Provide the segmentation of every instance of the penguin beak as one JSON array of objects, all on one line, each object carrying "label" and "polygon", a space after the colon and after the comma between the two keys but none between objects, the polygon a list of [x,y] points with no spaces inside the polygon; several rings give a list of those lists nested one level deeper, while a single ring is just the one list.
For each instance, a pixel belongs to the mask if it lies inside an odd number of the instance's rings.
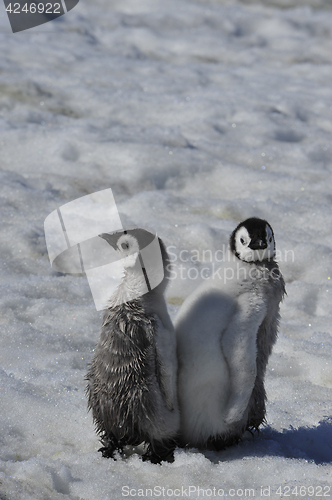
[{"label": "penguin beak", "polygon": [[112,248],[116,250],[117,250],[117,242],[121,234],[117,233],[109,234],[111,233],[103,233],[99,235],[97,235],[107,241]]},{"label": "penguin beak", "polygon": [[253,250],[259,250],[266,249],[267,247],[267,243],[262,240],[263,239],[255,238],[250,242],[249,247],[250,248]]}]

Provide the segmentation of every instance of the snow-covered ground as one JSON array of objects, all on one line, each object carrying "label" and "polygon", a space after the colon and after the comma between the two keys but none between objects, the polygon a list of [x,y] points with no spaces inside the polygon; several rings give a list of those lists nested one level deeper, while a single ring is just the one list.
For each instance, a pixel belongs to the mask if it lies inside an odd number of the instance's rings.
[{"label": "snow-covered ground", "polygon": [[[0,216],[1,307],[0,312],[0,500],[106,500],[137,496],[151,498],[213,498],[223,494],[236,498],[332,498],[332,336],[332,237],[331,216],[332,194],[332,14],[330,0],[269,0],[263,1],[190,0],[83,0],[65,17],[28,32],[9,34],[7,17],[0,15]],[[203,268],[215,265],[237,222],[254,215],[267,219],[274,228],[281,268],[286,281],[288,295],[282,305],[280,335],[269,364],[266,380],[268,426],[254,439],[249,436],[241,443],[220,453],[177,450],[174,464],[155,465],[142,462],[138,455],[117,462],[101,458],[91,416],[87,413],[84,376],[100,331],[101,313],[95,310],[87,278],[53,273],[48,258],[43,231],[44,218],[59,206],[80,196],[111,187],[124,223],[153,228],[168,245],[175,271],[168,292],[169,309],[173,317],[182,301],[204,277]]]}]

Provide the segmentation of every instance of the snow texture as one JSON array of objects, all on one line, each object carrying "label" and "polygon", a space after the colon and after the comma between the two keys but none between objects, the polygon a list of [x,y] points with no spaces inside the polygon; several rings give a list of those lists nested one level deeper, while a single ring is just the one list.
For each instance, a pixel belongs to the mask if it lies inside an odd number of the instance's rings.
[{"label": "snow texture", "polygon": [[[256,498],[301,498],[311,498],[332,497],[332,376],[331,357],[332,231],[331,222],[332,186],[332,12],[330,0],[196,0],[81,0],[77,7],[58,20],[26,32],[10,34],[6,15],[0,16],[0,216],[1,303],[0,308],[0,500],[106,500],[145,495],[151,498],[176,498],[180,495],[198,499],[222,488],[228,497],[243,498],[253,489]],[[238,445],[218,453],[177,449],[174,464],[144,464],[138,454],[115,461],[103,459],[97,451],[99,444],[86,403],[84,377],[100,332],[101,313],[96,311],[86,278],[52,272],[47,253],[43,228],[44,219],[56,208],[83,195],[111,187],[123,222],[154,229],[165,242],[173,259],[173,277],[166,296],[173,319],[182,301],[209,274],[217,271],[231,232],[241,220],[254,216],[268,220],[274,230],[281,270],[285,278],[288,295],[282,305],[280,333],[268,366],[266,379],[268,424],[255,439],[249,435]]]}]

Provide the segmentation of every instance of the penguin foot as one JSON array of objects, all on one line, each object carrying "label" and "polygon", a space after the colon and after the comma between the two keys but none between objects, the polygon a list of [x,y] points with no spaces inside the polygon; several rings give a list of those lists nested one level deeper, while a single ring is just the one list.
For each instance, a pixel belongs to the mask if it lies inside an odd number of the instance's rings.
[{"label": "penguin foot", "polygon": [[185,441],[181,436],[179,436],[174,440],[175,446],[176,447],[180,448],[184,448],[185,449],[190,447],[190,444]]},{"label": "penguin foot", "polygon": [[210,450],[217,451],[221,451],[231,446],[235,445],[239,443],[241,439],[239,436],[234,436],[226,437],[221,435],[213,437],[210,437],[207,442],[207,448]]},{"label": "penguin foot", "polygon": [[119,451],[121,453],[123,452],[123,448],[121,444],[114,436],[110,436],[104,435],[100,441],[103,446],[97,450],[99,451],[97,452],[101,452],[103,458],[113,458],[115,461],[114,455],[115,451]]},{"label": "penguin foot", "polygon": [[114,458],[114,454],[116,450],[116,449],[109,447],[100,447],[102,448],[98,449],[98,452],[101,452],[103,458],[111,458],[115,460],[117,460]]},{"label": "penguin foot", "polygon": [[147,451],[142,457],[142,461],[149,461],[155,464],[159,464],[163,461],[166,461],[170,463],[174,463],[174,456],[175,442],[169,442],[167,443],[163,442],[154,442],[149,444]]},{"label": "penguin foot", "polygon": [[264,426],[263,427],[267,425],[267,422],[264,416],[263,418],[257,419],[250,419],[245,430],[246,430],[253,434],[256,433],[258,433],[259,435],[260,430],[260,426]]}]

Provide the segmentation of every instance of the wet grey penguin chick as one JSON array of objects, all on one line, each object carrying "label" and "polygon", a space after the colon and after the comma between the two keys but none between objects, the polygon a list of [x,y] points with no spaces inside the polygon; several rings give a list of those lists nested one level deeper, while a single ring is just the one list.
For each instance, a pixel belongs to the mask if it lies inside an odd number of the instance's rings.
[{"label": "wet grey penguin chick", "polygon": [[146,287],[146,273],[140,255],[140,251],[152,234],[142,229],[138,229],[110,235],[105,233],[100,236],[116,249],[123,263],[125,271],[122,281],[110,299],[110,306],[105,310],[100,338],[86,378],[88,382],[87,388],[88,406],[92,411],[93,419],[103,446],[100,450],[104,457],[113,457],[116,450],[122,451],[125,445],[135,446],[143,442],[149,446],[142,459],[158,463],[163,460],[174,461],[175,440],[179,430],[180,420],[177,399],[176,380],[177,368],[175,332],[167,310],[164,293],[169,278],[168,255],[162,241],[158,239],[162,257],[164,272],[164,277],[159,285],[140,296],[140,291]]},{"label": "wet grey penguin chick", "polygon": [[256,218],[250,218],[239,224],[230,237],[230,256],[219,276],[203,283],[182,304],[175,322],[178,346],[178,393],[181,416],[181,440],[183,445],[221,449],[238,441],[246,430],[257,430],[265,420],[266,393],[264,386],[264,379],[267,363],[276,339],[279,320],[279,304],[285,293],[284,281],[275,259],[275,244],[273,230],[267,221]]}]

